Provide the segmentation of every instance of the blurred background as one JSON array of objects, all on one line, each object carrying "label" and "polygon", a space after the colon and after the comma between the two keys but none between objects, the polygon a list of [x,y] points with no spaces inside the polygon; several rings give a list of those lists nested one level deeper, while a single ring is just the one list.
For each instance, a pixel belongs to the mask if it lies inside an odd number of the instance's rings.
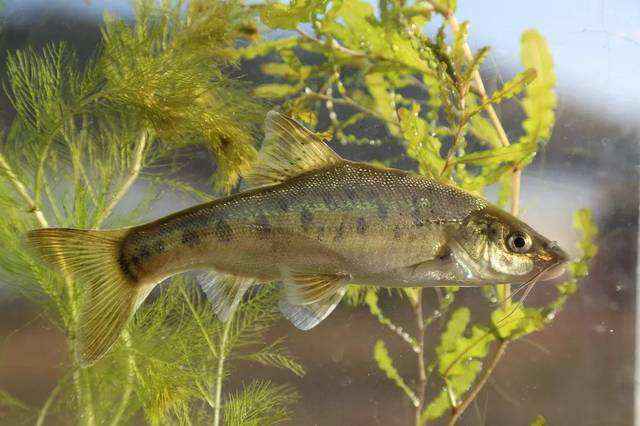
[{"label": "blurred background", "polygon": [[[597,243],[600,250],[578,294],[570,299],[558,322],[514,344],[462,422],[466,425],[523,425],[542,412],[551,425],[633,425],[634,403],[635,288],[638,239],[638,180],[640,116],[640,3],[636,0],[540,0],[535,2],[461,1],[458,19],[471,19],[470,39],[473,47],[492,45],[492,55],[481,70],[490,87],[516,73],[519,36],[525,28],[536,28],[547,38],[553,54],[558,81],[559,106],[552,140],[523,175],[522,217],[530,224],[575,253],[576,235],[571,226],[573,209],[591,208],[600,231]],[[412,421],[408,403],[377,369],[370,354],[380,328],[366,308],[352,309],[341,305],[333,316],[309,333],[302,333],[283,321],[273,333],[290,335],[288,346],[307,368],[308,374],[300,379],[284,373],[279,379],[295,384],[303,397],[290,424],[311,425],[406,425]],[[40,320],[34,307],[24,301],[9,298],[0,285],[0,339],[5,342],[0,353],[0,386],[28,403],[40,405],[62,372],[61,361],[65,354],[63,337]],[[7,1],[4,13],[3,50],[65,39],[87,57],[93,52],[99,39],[99,25],[104,10],[126,16],[131,12],[126,1]],[[409,307],[393,298],[381,300],[384,309],[395,322],[409,322]],[[186,206],[185,201],[167,194],[154,211],[154,218]],[[507,131],[519,131],[514,110],[499,110]],[[487,303],[478,290],[469,288],[458,295],[466,303]],[[351,159],[369,159],[366,150],[341,147],[340,152]],[[415,357],[395,357],[399,372],[414,369]],[[5,118],[13,114],[3,93],[0,102]],[[550,291],[539,285],[531,298],[544,298]],[[207,174],[191,167],[192,181]],[[390,337],[387,341],[391,351],[401,348]],[[258,370],[242,374],[266,374]]]}]

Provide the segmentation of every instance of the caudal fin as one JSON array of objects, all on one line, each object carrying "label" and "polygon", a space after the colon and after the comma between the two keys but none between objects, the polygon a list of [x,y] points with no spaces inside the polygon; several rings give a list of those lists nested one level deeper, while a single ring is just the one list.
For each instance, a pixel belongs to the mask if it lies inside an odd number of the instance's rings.
[{"label": "caudal fin", "polygon": [[58,228],[47,228],[30,231],[27,236],[28,243],[38,251],[43,259],[56,266],[64,273],[72,276],[74,280],[87,287],[80,314],[78,326],[79,359],[86,365],[90,364],[102,357],[114,344],[130,318],[149,293],[149,286],[141,286],[123,271],[119,263],[121,243],[128,230],[85,230]]}]

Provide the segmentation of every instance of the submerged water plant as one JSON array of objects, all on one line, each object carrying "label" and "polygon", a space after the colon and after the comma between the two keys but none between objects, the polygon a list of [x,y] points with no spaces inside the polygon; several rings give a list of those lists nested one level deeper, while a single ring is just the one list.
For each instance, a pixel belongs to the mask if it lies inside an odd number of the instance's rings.
[{"label": "submerged water plant", "polygon": [[[182,279],[151,297],[110,354],[92,367],[81,369],[76,335],[82,289],[69,275],[55,273],[41,265],[20,241],[27,230],[52,225],[83,228],[116,227],[146,218],[166,187],[202,201],[212,196],[176,178],[185,152],[209,152],[215,161],[212,177],[217,192],[230,191],[255,160],[255,126],[265,111],[253,96],[284,105],[285,110],[337,143],[388,148],[396,155],[384,163],[413,167],[421,173],[479,194],[493,184],[500,186],[499,203],[518,215],[522,172],[550,138],[555,117],[554,72],[545,39],[533,29],[522,34],[522,71],[490,92],[478,71],[490,52],[486,47],[473,52],[467,43],[469,24],[456,21],[455,2],[381,0],[376,8],[364,0],[299,0],[248,6],[232,1],[161,2],[138,0],[134,24],[106,15],[99,53],[84,62],[64,43],[10,53],[5,87],[17,114],[5,134],[0,157],[0,203],[5,213],[0,219],[0,240],[7,249],[0,256],[1,275],[15,293],[33,301],[66,337],[70,367],[41,407],[30,407],[7,393],[0,391],[0,405],[13,413],[10,421],[44,424],[55,415],[73,413],[78,424],[119,424],[144,418],[149,424],[272,424],[286,420],[297,395],[291,387],[255,377],[230,392],[224,386],[239,362],[255,362],[303,375],[303,368],[287,351],[282,340],[265,337],[277,315],[274,289],[252,293],[225,324],[217,320],[201,293]],[[548,325],[587,273],[597,231],[589,212],[581,209],[574,215],[582,257],[571,265],[572,279],[557,286],[558,296],[545,306],[526,306],[513,299],[520,290],[500,283],[484,292],[492,307],[485,319],[457,301],[458,287],[435,289],[436,309],[427,314],[425,290],[409,288],[398,293],[412,310],[414,331],[391,320],[378,302],[383,293],[370,288],[348,290],[349,301],[366,306],[384,329],[397,336],[416,360],[415,378],[401,375],[387,340],[379,339],[372,349],[373,362],[411,404],[416,425],[442,420],[455,425],[480,392],[512,342]],[[241,60],[249,67],[256,63],[269,80],[251,89],[223,71]],[[510,102],[523,106],[522,129],[505,129],[496,110],[498,104]],[[288,31],[283,38],[257,40],[254,16],[271,29]],[[427,332],[441,326],[437,343],[426,341]],[[120,209],[122,200],[136,198],[136,208]],[[434,35],[423,30],[428,22],[440,26]],[[533,424],[545,424],[541,416]]]},{"label": "submerged water plant", "polygon": [[[284,103],[285,110],[340,144],[383,145],[398,153],[397,158],[385,159],[385,164],[401,164],[406,154],[421,173],[482,195],[486,187],[496,184],[500,187],[498,203],[519,215],[522,172],[551,137],[556,108],[555,81],[552,58],[544,38],[535,29],[524,32],[521,41],[522,71],[490,93],[478,71],[489,54],[488,46],[473,52],[468,45],[469,22],[459,23],[455,16],[456,2],[446,1],[413,2],[380,0],[376,7],[363,0],[321,1],[294,0],[288,4],[274,3],[256,6],[264,25],[272,29],[289,31],[291,35],[249,45],[244,52],[245,59],[259,65],[268,80],[254,90],[255,95]],[[410,289],[403,292],[415,317],[414,334],[391,321],[379,307],[376,289],[350,289],[351,302],[366,304],[382,326],[396,334],[417,357],[417,369],[413,382],[401,377],[383,340],[376,341],[372,356],[382,372],[396,384],[414,408],[416,426],[441,419],[449,412],[448,424],[456,424],[470,404],[474,401],[513,341],[542,328],[552,321],[588,270],[588,263],[597,251],[593,241],[597,232],[589,211],[581,209],[574,214],[575,227],[581,234],[581,257],[571,264],[571,279],[556,286],[559,295],[545,306],[527,306],[513,299],[522,290],[526,296],[530,289],[520,288],[512,292],[509,285],[499,283],[484,293],[494,306],[487,322],[471,322],[471,307],[454,305],[458,287],[436,288],[437,306],[431,315],[425,315],[423,289]],[[509,101],[521,106],[524,116],[521,130],[504,128],[495,107]],[[444,324],[437,346],[430,350],[425,338],[428,327]],[[429,381],[442,383],[435,395],[427,394]],[[440,26],[434,35],[423,31],[428,22]],[[516,140],[508,134],[520,134]]]},{"label": "submerged water plant", "polygon": [[[222,70],[238,62],[233,43],[251,34],[252,24],[242,4],[232,1],[157,2],[144,0],[135,2],[135,21],[133,25],[111,15],[105,16],[100,49],[94,58],[81,61],[69,45],[52,43],[41,49],[29,48],[9,53],[5,89],[17,114],[4,134],[1,154],[0,203],[4,212],[0,220],[0,240],[6,248],[0,256],[1,278],[15,295],[32,300],[45,318],[65,336],[68,349],[67,373],[61,377],[42,407],[30,407],[5,392],[0,393],[0,407],[12,412],[11,422],[46,424],[55,416],[62,416],[79,425],[120,424],[144,417],[151,424],[200,424],[207,418],[215,424],[272,424],[286,419],[297,394],[291,386],[256,378],[231,391],[224,388],[231,371],[241,362],[252,362],[303,374],[303,367],[288,354],[282,340],[265,337],[276,318],[272,291],[264,291],[251,298],[224,324],[217,320],[198,290],[183,280],[174,280],[174,285],[153,295],[127,330],[113,352],[100,363],[81,369],[77,345],[79,307],[83,297],[82,284],[65,273],[57,274],[40,263],[23,245],[23,235],[32,228],[53,226],[89,228],[116,227],[151,216],[156,201],[168,187],[195,201],[212,197],[175,177],[187,152],[210,153],[216,163],[211,165],[214,186],[221,192],[233,187],[254,158],[254,117],[260,116],[261,106]],[[136,200],[136,207],[130,210],[119,207],[124,200]]]}]

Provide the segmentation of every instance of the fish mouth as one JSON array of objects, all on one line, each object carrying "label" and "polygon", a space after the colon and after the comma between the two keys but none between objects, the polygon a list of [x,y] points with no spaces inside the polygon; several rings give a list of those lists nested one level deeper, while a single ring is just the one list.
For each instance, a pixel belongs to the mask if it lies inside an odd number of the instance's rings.
[{"label": "fish mouth", "polygon": [[558,278],[563,275],[566,271],[567,267],[570,257],[556,242],[552,242],[547,245],[547,250],[553,254],[557,259],[556,263],[546,268],[538,274],[536,279],[540,281],[546,281]]},{"label": "fish mouth", "polygon": [[565,262],[560,264],[554,265],[544,270],[537,276],[536,281],[546,281],[558,278],[566,273],[567,266],[567,262]]}]

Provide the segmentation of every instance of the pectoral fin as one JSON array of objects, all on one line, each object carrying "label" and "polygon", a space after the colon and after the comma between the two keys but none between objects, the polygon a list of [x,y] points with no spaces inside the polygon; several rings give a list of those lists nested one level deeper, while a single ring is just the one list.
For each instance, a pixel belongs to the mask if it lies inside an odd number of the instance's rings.
[{"label": "pectoral fin", "polygon": [[302,330],[309,330],[326,318],[336,307],[346,292],[346,285],[351,277],[347,274],[323,274],[319,275],[299,274],[293,274],[284,284],[284,297],[280,300],[279,307],[284,316],[288,319],[298,328]]},{"label": "pectoral fin", "polygon": [[197,281],[213,306],[214,312],[221,321],[226,321],[230,315],[237,307],[247,290],[255,283],[255,279],[221,273],[216,271],[208,271],[197,276]]}]

